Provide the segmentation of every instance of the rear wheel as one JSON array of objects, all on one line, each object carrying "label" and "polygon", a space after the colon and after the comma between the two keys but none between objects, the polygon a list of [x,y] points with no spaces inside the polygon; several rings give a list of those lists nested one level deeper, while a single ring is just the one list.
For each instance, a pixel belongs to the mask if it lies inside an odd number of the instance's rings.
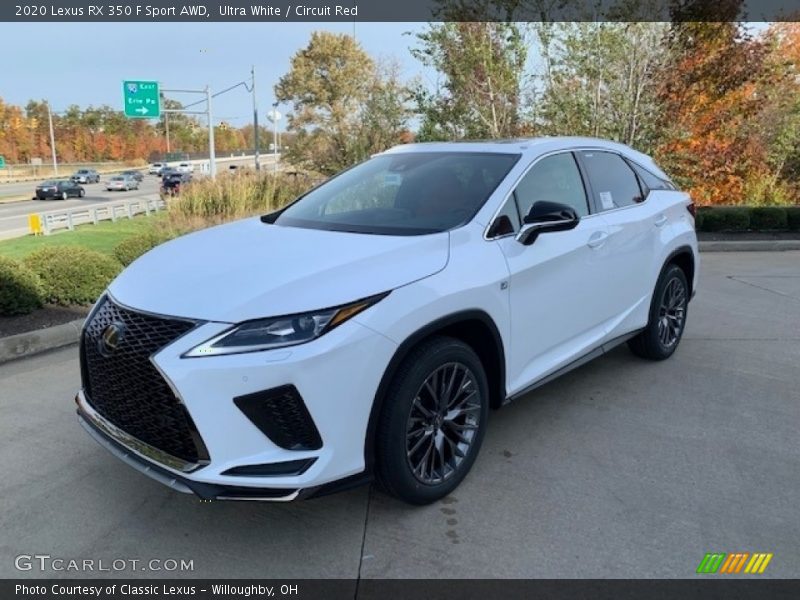
[{"label": "rear wheel", "polygon": [[664,360],[672,355],[680,342],[685,326],[689,299],[688,282],[682,269],[674,264],[670,264],[664,270],[657,283],[651,304],[648,324],[642,332],[628,342],[630,350],[638,356],[652,360]]},{"label": "rear wheel", "polygon": [[85,191],[84,189],[80,189],[78,193],[78,197],[81,198],[83,198],[85,195]]},{"label": "rear wheel", "polygon": [[61,199],[63,200],[67,200],[68,198],[68,193],[65,191],[61,193]]},{"label": "rear wheel", "polygon": [[427,504],[448,495],[461,483],[476,459],[485,431],[489,405],[488,382],[481,361],[469,346],[454,338],[435,337],[421,344],[405,359],[390,385],[378,426],[377,437],[377,480],[387,492],[411,504]]}]

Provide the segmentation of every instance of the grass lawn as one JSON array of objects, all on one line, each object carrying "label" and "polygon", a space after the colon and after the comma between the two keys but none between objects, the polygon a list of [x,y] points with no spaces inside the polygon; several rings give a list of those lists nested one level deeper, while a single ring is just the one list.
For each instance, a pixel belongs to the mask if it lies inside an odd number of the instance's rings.
[{"label": "grass lawn", "polygon": [[48,246],[80,246],[111,255],[115,246],[122,240],[132,235],[146,232],[156,220],[165,217],[164,212],[158,215],[144,216],[138,216],[131,219],[121,219],[116,222],[104,221],[96,225],[90,224],[78,226],[75,231],[65,231],[46,236],[36,236],[28,235],[24,237],[0,241],[0,255],[16,259],[21,259],[37,249]]}]

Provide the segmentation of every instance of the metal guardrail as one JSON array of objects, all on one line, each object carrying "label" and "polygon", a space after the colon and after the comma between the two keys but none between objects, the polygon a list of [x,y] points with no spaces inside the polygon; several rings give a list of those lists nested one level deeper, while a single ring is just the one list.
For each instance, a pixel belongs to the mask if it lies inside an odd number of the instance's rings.
[{"label": "metal guardrail", "polygon": [[48,235],[60,229],[74,230],[76,226],[91,223],[96,224],[103,220],[110,220],[114,222],[121,218],[131,218],[138,214],[150,214],[166,208],[166,202],[160,198],[141,198],[87,208],[80,208],[52,211],[30,215],[29,222],[31,233]]}]

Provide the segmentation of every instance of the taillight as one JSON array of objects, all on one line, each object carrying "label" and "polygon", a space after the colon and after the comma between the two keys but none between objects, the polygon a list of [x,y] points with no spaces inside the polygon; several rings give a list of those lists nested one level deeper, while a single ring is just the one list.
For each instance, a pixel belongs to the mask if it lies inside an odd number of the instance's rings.
[{"label": "taillight", "polygon": [[693,218],[696,218],[696,206],[694,202],[690,202],[686,207],[688,212],[692,215]]}]

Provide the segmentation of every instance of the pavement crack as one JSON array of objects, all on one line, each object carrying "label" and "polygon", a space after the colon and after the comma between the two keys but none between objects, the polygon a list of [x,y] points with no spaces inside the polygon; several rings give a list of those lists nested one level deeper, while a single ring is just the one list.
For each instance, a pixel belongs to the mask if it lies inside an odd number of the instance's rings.
[{"label": "pavement crack", "polygon": [[369,485],[367,501],[361,545],[359,558],[358,571],[354,596],[354,600],[358,600],[361,579],[362,577],[362,569],[364,557],[366,538],[370,509],[372,498],[373,485]]},{"label": "pavement crack", "polygon": [[758,289],[783,297],[788,298],[796,302],[800,302],[800,298],[763,286],[747,281],[738,278],[738,276],[728,275],[727,278],[733,281]]}]

